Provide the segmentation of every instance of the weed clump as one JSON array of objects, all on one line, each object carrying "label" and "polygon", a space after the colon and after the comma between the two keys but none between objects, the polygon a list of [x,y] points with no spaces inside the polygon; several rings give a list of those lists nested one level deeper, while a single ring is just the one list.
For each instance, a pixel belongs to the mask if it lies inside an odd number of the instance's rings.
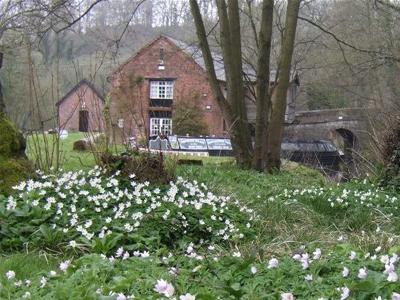
[{"label": "weed clump", "polygon": [[139,182],[149,182],[152,184],[167,184],[175,178],[175,171],[173,167],[168,169],[165,164],[162,153],[155,155],[156,154],[133,152],[131,153],[124,153],[120,155],[104,154],[101,159],[104,167],[108,170],[109,174],[119,173],[119,177],[127,178],[133,174],[135,175],[135,179]]},{"label": "weed clump", "polygon": [[383,153],[384,161],[384,173],[381,180],[381,185],[386,186],[391,186],[400,191],[400,118],[399,116],[391,127],[392,129],[386,135],[384,141]]}]

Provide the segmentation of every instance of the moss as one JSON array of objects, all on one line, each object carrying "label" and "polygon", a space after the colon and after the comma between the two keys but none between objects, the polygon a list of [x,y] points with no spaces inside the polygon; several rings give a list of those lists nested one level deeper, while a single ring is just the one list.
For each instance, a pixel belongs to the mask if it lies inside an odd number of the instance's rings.
[{"label": "moss", "polygon": [[4,114],[0,114],[0,159],[3,158],[3,159],[13,157],[20,157],[24,156],[26,146],[25,141],[21,133],[19,133],[10,121],[6,118]]},{"label": "moss", "polygon": [[27,159],[25,153],[26,144],[23,136],[7,118],[4,114],[0,114],[0,193],[8,193],[12,191],[11,187],[21,181],[33,174],[33,168],[31,164]]},{"label": "moss", "polygon": [[31,164],[28,160],[24,159],[17,159],[11,158],[9,159],[0,159],[0,193],[10,193],[12,190],[12,186],[16,185],[21,181],[27,179],[33,172],[33,168]]}]

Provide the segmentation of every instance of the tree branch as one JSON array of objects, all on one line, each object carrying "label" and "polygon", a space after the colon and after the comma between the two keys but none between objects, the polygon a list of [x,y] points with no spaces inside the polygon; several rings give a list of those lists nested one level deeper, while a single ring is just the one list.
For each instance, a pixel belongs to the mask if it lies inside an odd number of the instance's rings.
[{"label": "tree branch", "polygon": [[71,27],[78,22],[90,12],[93,7],[94,7],[101,2],[106,1],[104,0],[95,0],[80,16],[67,25],[56,31],[56,33],[59,33]]},{"label": "tree branch", "polygon": [[341,39],[335,34],[322,26],[311,20],[304,17],[298,16],[298,19],[306,22],[312,25],[327,34],[331,36],[334,40],[343,45],[356,51],[372,55],[377,55],[386,60],[392,60],[398,62],[400,62],[400,58],[384,53],[377,51],[366,49],[359,48]]}]

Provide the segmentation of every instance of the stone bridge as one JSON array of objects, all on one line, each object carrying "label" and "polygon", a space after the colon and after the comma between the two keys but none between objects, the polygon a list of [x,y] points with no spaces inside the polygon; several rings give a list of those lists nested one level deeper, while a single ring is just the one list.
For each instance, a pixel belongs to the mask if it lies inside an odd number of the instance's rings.
[{"label": "stone bridge", "polygon": [[354,151],[359,152],[368,148],[370,144],[370,139],[368,134],[369,122],[369,116],[372,110],[360,108],[349,108],[347,109],[330,109],[324,110],[302,111],[296,112],[292,123],[285,123],[285,137],[294,140],[328,140],[332,142],[343,151],[350,160]]}]

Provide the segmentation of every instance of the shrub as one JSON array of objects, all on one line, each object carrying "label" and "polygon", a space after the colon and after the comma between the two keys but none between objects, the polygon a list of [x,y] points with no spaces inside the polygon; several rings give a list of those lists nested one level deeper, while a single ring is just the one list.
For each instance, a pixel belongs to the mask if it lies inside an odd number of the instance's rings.
[{"label": "shrub", "polygon": [[168,169],[164,162],[163,153],[157,154],[134,152],[124,153],[120,155],[114,155],[107,153],[104,154],[101,159],[104,167],[107,169],[109,174],[114,174],[118,171],[119,176],[123,178],[129,178],[129,175],[135,174],[135,180],[142,182],[149,182],[153,184],[168,184],[175,176],[175,171],[173,165]]},{"label": "shrub", "polygon": [[3,113],[0,113],[0,159],[4,158],[2,159],[13,157],[13,158],[18,157],[25,157],[25,150],[26,146],[25,141],[21,133],[17,131],[13,125],[6,117]]},{"label": "shrub", "polygon": [[148,182],[140,183],[134,180],[134,175],[130,174],[130,180],[120,180],[119,174],[108,176],[104,170],[96,168],[88,172],[71,172],[58,175],[42,175],[40,180],[23,182],[14,188],[19,192],[0,202],[0,247],[6,250],[21,249],[24,244],[39,248],[60,248],[89,250],[100,253],[108,253],[121,245],[130,250],[148,250],[153,251],[165,247],[171,249],[185,247],[189,244],[206,246],[216,243],[223,245],[239,242],[245,236],[250,237],[249,222],[252,218],[252,211],[228,197],[220,197],[210,193],[205,185],[186,181],[181,178],[164,186],[151,186]]},{"label": "shrub", "polygon": [[183,102],[178,105],[175,109],[172,122],[173,126],[173,130],[174,134],[181,135],[186,135],[188,134],[192,136],[207,135],[208,131],[207,125],[205,124],[204,119],[201,108],[197,107],[196,104]]},{"label": "shrub", "polygon": [[390,128],[392,128],[386,134],[385,139],[384,137],[383,156],[385,165],[384,170],[383,176],[381,180],[381,184],[387,186],[391,186],[400,191],[400,117],[398,117]]},{"label": "shrub", "polygon": [[16,159],[12,158],[6,159],[0,159],[0,193],[8,193],[12,192],[12,187],[18,183],[22,180],[26,179],[28,177],[32,176],[33,168],[31,164],[28,160],[24,159]]},{"label": "shrub", "polygon": [[0,192],[7,193],[11,191],[11,187],[20,181],[24,180],[32,174],[32,166],[26,157],[25,152],[26,145],[25,140],[21,133],[17,131],[13,125],[6,117],[3,113],[0,113]]}]

